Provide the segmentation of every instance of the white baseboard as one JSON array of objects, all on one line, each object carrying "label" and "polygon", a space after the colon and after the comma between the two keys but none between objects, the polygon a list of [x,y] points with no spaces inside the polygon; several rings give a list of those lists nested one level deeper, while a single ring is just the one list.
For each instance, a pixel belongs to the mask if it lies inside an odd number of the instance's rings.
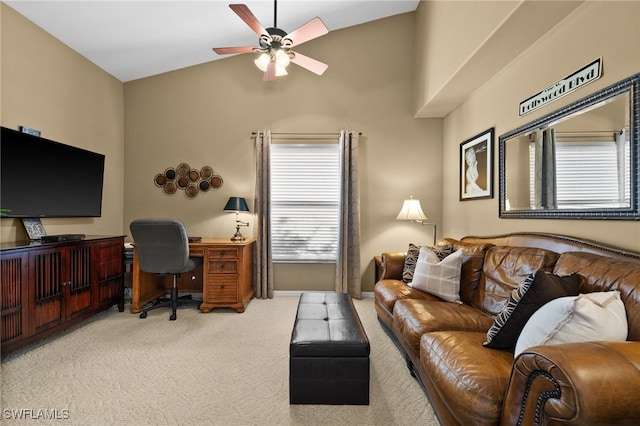
[{"label": "white baseboard", "polygon": [[[278,290],[274,291],[274,297],[298,297],[304,292],[306,292],[302,290],[298,291],[291,291]],[[371,292],[362,292],[362,298],[373,298],[375,293]],[[323,292],[330,293],[333,291],[317,291],[319,292]]]}]

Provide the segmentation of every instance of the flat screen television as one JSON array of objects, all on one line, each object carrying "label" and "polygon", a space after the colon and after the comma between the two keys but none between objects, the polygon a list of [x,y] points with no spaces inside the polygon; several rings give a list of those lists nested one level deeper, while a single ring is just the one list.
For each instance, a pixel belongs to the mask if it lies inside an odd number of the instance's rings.
[{"label": "flat screen television", "polygon": [[0,208],[9,210],[1,216],[18,218],[33,217],[101,217],[105,155],[104,155],[10,129],[1,126],[0,145]]}]

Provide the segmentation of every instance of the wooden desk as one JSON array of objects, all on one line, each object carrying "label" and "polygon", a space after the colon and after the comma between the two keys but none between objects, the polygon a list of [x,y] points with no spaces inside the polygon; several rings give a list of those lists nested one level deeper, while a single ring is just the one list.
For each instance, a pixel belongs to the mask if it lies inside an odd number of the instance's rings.
[{"label": "wooden desk", "polygon": [[[191,280],[192,273],[183,273],[178,280],[178,288],[181,293],[203,293],[203,301],[200,307],[201,312],[206,313],[217,307],[226,307],[234,309],[240,313],[244,311],[250,300],[254,296],[253,281],[253,254],[254,240],[250,239],[237,243],[232,242],[228,239],[214,238],[203,238],[201,241],[189,244],[190,256],[203,258],[202,268],[198,268],[195,272],[196,280]],[[130,312],[135,314],[141,312],[146,304],[169,293],[172,286],[172,276],[160,277],[154,274],[140,271],[137,253],[134,247],[132,293],[132,300],[130,306]]]}]

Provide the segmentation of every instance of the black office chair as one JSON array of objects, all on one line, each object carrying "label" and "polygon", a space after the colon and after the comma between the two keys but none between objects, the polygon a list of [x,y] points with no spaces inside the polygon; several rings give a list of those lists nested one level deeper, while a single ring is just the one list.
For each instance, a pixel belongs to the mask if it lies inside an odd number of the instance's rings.
[{"label": "black office chair", "polygon": [[[172,313],[169,320],[175,320],[177,307],[186,304],[200,304],[200,301],[192,300],[190,296],[178,297],[177,278],[181,273],[192,272],[202,263],[202,258],[190,258],[189,253],[189,245],[187,233],[182,222],[175,219],[138,219],[131,222],[130,227],[138,258],[140,270],[162,276],[173,275],[173,285],[170,299],[163,298],[155,300],[146,306],[140,314],[140,318],[146,318],[148,311],[163,307],[172,307]],[[194,274],[191,279],[196,279]]]}]

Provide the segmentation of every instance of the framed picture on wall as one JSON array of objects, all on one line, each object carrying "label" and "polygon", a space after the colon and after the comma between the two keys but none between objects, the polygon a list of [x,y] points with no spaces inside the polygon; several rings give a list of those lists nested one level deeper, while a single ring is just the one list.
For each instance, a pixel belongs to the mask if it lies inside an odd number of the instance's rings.
[{"label": "framed picture on wall", "polygon": [[460,148],[460,201],[488,198],[493,198],[493,161],[494,127],[487,130],[461,143]]}]

